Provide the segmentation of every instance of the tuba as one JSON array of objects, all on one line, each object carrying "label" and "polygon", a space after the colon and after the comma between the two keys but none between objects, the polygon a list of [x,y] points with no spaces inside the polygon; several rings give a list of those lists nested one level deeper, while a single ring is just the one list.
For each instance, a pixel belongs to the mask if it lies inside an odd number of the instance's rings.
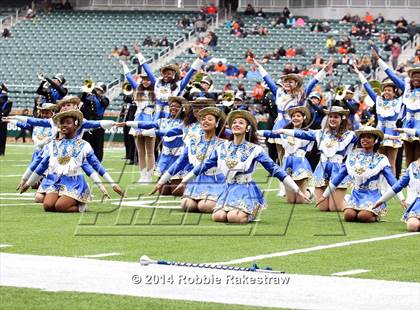
[{"label": "tuba", "polygon": [[123,83],[121,87],[122,91],[123,94],[127,96],[131,96],[134,92],[134,90],[130,83],[127,81]]},{"label": "tuba", "polygon": [[339,86],[334,90],[335,96],[334,94],[334,99],[340,101],[344,99],[346,95],[346,87],[343,85]]},{"label": "tuba", "polygon": [[95,84],[93,80],[91,79],[85,79],[81,87],[81,91],[87,93],[91,93],[93,90],[95,86]]}]

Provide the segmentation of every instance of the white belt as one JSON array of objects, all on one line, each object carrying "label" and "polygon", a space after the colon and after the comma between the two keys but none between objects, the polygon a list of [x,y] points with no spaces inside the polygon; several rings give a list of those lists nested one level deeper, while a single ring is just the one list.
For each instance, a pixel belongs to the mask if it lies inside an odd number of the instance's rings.
[{"label": "white belt", "polygon": [[358,190],[361,189],[373,190],[377,190],[379,189],[378,182],[376,181],[372,181],[371,183],[370,181],[368,185],[356,184],[353,185],[354,189]]},{"label": "white belt", "polygon": [[220,172],[216,167],[212,167],[214,168],[211,168],[205,172],[205,175],[212,176],[214,176],[220,174]]},{"label": "white belt", "polygon": [[291,153],[285,152],[286,157],[287,156],[292,156],[296,157],[303,158],[305,157],[306,153],[304,150],[300,149],[299,149],[294,152],[295,153]]},{"label": "white belt", "polygon": [[390,129],[396,128],[396,121],[379,121],[378,124],[379,126],[377,127],[382,126],[388,128],[392,128]]},{"label": "white belt", "polygon": [[323,162],[328,161],[334,163],[343,163],[344,156],[337,154],[333,155],[332,157],[328,157],[323,153],[321,153],[321,161]]},{"label": "white belt", "polygon": [[236,183],[238,184],[242,184],[251,183],[249,182],[253,181],[252,174],[239,174],[234,176],[227,181],[227,183],[232,184]]},{"label": "white belt", "polygon": [[164,146],[162,147],[162,151],[161,153],[165,155],[169,155],[178,156],[182,153],[183,149],[182,147],[168,148],[170,147]]}]

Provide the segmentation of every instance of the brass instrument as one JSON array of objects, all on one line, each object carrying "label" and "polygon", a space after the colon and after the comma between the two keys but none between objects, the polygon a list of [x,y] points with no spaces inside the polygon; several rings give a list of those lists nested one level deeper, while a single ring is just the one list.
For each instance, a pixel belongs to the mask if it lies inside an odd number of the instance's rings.
[{"label": "brass instrument", "polygon": [[234,93],[230,91],[231,92],[226,92],[221,99],[223,105],[227,107],[229,107],[233,105],[234,103],[235,97]]},{"label": "brass instrument", "polygon": [[127,81],[123,83],[121,87],[122,91],[123,94],[127,96],[129,96],[133,94],[134,92],[134,90],[130,83]]},{"label": "brass instrument", "polygon": [[42,73],[40,73],[37,75],[38,79],[42,81],[43,83],[43,87],[45,90],[48,89],[48,88],[50,85],[48,81],[46,79],[46,74],[41,72]]},{"label": "brass instrument", "polygon": [[85,79],[82,84],[81,89],[82,92],[91,93],[93,90],[95,86],[95,84],[93,80],[91,79]]},{"label": "brass instrument", "polygon": [[335,94],[334,99],[340,101],[344,99],[346,95],[347,88],[343,85],[341,85],[336,88],[334,92]]}]

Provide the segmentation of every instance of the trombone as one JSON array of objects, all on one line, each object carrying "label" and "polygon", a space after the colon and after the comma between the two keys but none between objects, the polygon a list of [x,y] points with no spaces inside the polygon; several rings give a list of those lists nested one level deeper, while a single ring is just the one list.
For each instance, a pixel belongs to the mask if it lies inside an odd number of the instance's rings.
[{"label": "trombone", "polygon": [[130,83],[127,81],[123,83],[121,87],[122,91],[123,94],[127,96],[131,96],[134,92],[134,90]]},{"label": "trombone", "polygon": [[82,84],[81,89],[82,92],[91,93],[93,90],[95,86],[95,82],[91,79],[85,79]]}]

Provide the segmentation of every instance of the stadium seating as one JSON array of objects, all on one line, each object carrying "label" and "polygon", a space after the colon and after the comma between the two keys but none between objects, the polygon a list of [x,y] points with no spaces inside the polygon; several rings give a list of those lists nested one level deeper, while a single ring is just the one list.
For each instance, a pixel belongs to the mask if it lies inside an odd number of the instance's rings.
[{"label": "stadium seating", "polygon": [[[40,72],[44,72],[50,76],[57,73],[63,73],[68,81],[66,85],[70,87],[72,93],[77,92],[83,80],[87,78],[108,83],[120,77],[121,70],[117,59],[110,57],[111,49],[116,46],[127,45],[130,49],[135,42],[141,43],[148,34],[154,39],[159,39],[166,34],[170,43],[184,37],[184,31],[175,27],[176,21],[187,13],[116,11],[80,11],[60,12],[56,11],[50,14],[38,13],[38,17],[34,20],[21,20],[11,31],[13,36],[7,40],[0,40],[0,77],[9,87],[11,91],[10,97],[14,102],[14,108],[33,107],[34,92],[39,84],[37,76]],[[155,59],[164,48],[160,47],[142,48],[145,57]],[[26,85],[18,88],[12,85]],[[194,14],[188,13],[189,17]]]}]

